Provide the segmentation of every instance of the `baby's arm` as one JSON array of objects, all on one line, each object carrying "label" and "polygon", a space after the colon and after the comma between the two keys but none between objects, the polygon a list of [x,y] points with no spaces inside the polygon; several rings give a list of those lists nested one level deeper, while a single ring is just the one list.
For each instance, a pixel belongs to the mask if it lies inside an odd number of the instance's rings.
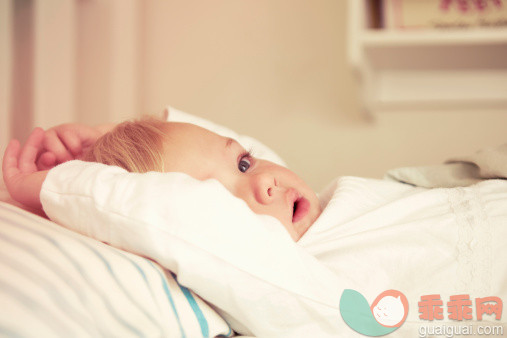
[{"label": "baby's arm", "polygon": [[6,149],[4,155],[2,167],[3,173],[3,178],[7,189],[14,200],[28,207],[41,210],[40,193],[43,183],[47,175],[48,170],[39,170],[36,164],[36,159],[37,155],[42,148],[44,137],[44,130],[37,128],[32,131],[25,144],[22,148],[18,140],[11,140]]}]

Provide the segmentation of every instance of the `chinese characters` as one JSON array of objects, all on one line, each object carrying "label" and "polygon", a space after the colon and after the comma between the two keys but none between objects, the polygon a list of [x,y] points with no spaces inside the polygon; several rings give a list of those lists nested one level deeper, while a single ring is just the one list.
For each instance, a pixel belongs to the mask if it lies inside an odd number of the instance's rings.
[{"label": "chinese characters", "polygon": [[[472,301],[469,295],[465,294],[461,295],[452,295],[446,304],[448,317],[449,319],[459,321],[473,319],[473,310]],[[421,296],[421,300],[418,302],[419,312],[420,314],[418,318],[431,321],[436,320],[442,320],[444,317],[444,313],[443,302],[439,294]],[[498,297],[485,297],[483,298],[475,298],[475,308],[477,320],[482,320],[484,315],[490,316],[494,315],[496,320],[500,320],[503,307],[503,301]]]}]

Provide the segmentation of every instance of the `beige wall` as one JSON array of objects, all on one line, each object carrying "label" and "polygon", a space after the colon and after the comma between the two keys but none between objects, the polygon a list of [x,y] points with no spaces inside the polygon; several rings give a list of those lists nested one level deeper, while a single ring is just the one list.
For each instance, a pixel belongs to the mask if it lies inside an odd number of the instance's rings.
[{"label": "beige wall", "polygon": [[359,113],[357,86],[346,63],[345,38],[345,2],[332,0],[313,2],[288,0],[280,1],[231,1],[213,2],[189,1],[183,2],[149,2],[145,14],[147,39],[144,48],[144,109],[154,112],[167,102],[178,108],[224,123],[240,132],[255,136],[274,148],[288,161],[289,165],[306,178],[317,188],[342,171],[337,161],[332,128],[328,132],[328,126],[357,126],[365,123]]},{"label": "beige wall", "polygon": [[256,137],[274,148],[288,163],[290,167],[308,181],[313,188],[320,191],[333,177],[344,175],[382,177],[387,169],[400,166],[434,164],[439,163],[450,156],[467,154],[485,146],[495,145],[506,141],[507,112],[490,113],[476,112],[386,112],[373,117],[361,114],[357,79],[353,77],[346,59],[346,2],[332,0],[306,1],[302,0],[246,1],[231,0],[214,2],[188,1],[149,2],[144,17],[146,21],[146,44],[144,48],[143,108],[154,113],[167,103],[179,108],[225,124],[239,131]]},{"label": "beige wall", "polygon": [[[91,124],[121,119],[140,113],[158,113],[167,104],[226,125],[242,133],[256,137],[273,148],[288,162],[289,166],[318,190],[336,176],[345,175],[381,177],[387,169],[400,166],[438,163],[450,156],[469,153],[483,147],[495,145],[506,141],[507,112],[385,112],[376,116],[361,114],[358,81],[353,76],[346,59],[346,1],[326,0],[311,1],[295,0],[224,0],[208,2],[199,1],[117,0],[76,1],[71,19],[66,13],[71,7],[66,0],[25,0],[24,3],[50,7],[33,15],[39,20],[32,25],[39,28],[34,32],[35,67],[42,67],[40,60],[51,60],[51,43],[60,44],[62,40],[51,40],[54,22],[73,27],[74,40],[65,34],[64,48],[58,48],[63,67],[52,67],[52,76],[57,79],[65,79],[70,90],[52,85],[50,75],[38,68],[32,71],[38,75],[33,109],[38,120],[53,121],[43,115],[60,110],[68,119]],[[2,56],[0,63],[1,74],[9,74],[10,59]],[[0,34],[1,47],[7,54],[11,49],[8,36]],[[58,100],[58,95],[73,95],[64,109]],[[1,10],[17,7],[12,5],[14,0],[3,0]],[[4,83],[0,87],[2,96],[11,89]],[[8,121],[4,104],[1,111],[3,121]],[[41,87],[47,94],[41,106]],[[64,70],[73,63],[77,69]],[[25,23],[13,22],[14,27]]]}]

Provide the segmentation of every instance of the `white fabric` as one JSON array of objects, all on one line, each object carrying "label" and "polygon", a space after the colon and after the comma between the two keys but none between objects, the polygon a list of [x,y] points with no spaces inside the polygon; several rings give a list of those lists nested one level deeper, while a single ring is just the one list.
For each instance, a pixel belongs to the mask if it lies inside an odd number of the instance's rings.
[{"label": "white fabric", "polygon": [[44,183],[41,194],[41,200],[45,211],[51,219],[69,228],[112,245],[152,259],[177,274],[178,282],[190,288],[217,308],[239,333],[265,337],[323,337],[350,332],[340,318],[339,299],[347,278],[339,278],[296,244],[278,221],[274,217],[254,214],[244,201],[233,196],[216,180],[198,181],[183,173],[156,173],[138,174],[128,173],[121,168],[77,161],[71,161],[52,169]]},{"label": "white fabric", "polygon": [[252,155],[257,158],[267,160],[282,166],[287,166],[283,160],[277,153],[257,139],[244,135],[239,134],[228,128],[205,119],[176,109],[169,106],[164,110],[164,118],[170,122],[182,122],[194,124],[201,127],[209,130],[224,137],[229,137],[234,139],[247,150],[252,151]]},{"label": "white fabric", "polygon": [[[435,189],[416,188],[400,183],[354,177],[342,177],[329,186],[321,201],[325,208],[321,216],[298,242],[321,262],[341,276],[345,275],[352,281],[353,289],[361,293],[371,302],[383,291],[393,289],[403,292],[409,300],[409,311],[406,324],[388,336],[417,336],[418,328],[429,323],[419,319],[418,302],[423,295],[440,294],[445,306],[451,295],[469,294],[470,298],[496,296],[504,300],[504,312],[507,299],[507,180],[488,180],[467,188]],[[430,324],[460,324],[448,320],[445,312],[445,320]],[[504,313],[500,322],[489,319],[493,323],[505,325],[507,317]],[[487,323],[488,319],[477,323]]]},{"label": "white fabric", "polygon": [[11,205],[0,201],[0,337],[191,337],[224,335],[231,336],[233,332],[226,322],[205,302],[187,289],[179,285],[170,273],[151,261],[111,247],[63,228],[47,220]]},{"label": "white fabric", "polygon": [[443,187],[458,187],[471,185],[487,179],[507,179],[507,143],[496,147],[482,149],[469,156],[454,157],[447,160],[445,164],[415,167],[407,167],[392,169],[386,173],[385,178],[414,185],[414,186],[430,188]]},{"label": "white fabric", "polygon": [[439,293],[445,303],[451,295],[469,294],[471,298],[494,296],[507,300],[507,259],[505,241],[507,234],[507,181],[490,180],[468,188],[434,189],[415,188],[395,182],[346,177],[335,182],[321,195],[324,212],[298,243],[294,244],[275,218],[253,214],[244,202],[234,197],[215,180],[200,182],[180,173],[129,174],[118,168],[73,161],[51,170],[41,193],[42,202],[48,215],[69,228],[155,260],[178,275],[178,281],[193,290],[220,309],[220,313],[241,333],[275,337],[338,336],[355,336],[354,332],[343,323],[338,308],[341,292],[347,288],[360,292],[370,301],[387,288],[399,290],[407,296],[410,307],[408,319],[391,337],[416,335],[420,326],[432,324],[419,319],[417,303],[423,295]]}]

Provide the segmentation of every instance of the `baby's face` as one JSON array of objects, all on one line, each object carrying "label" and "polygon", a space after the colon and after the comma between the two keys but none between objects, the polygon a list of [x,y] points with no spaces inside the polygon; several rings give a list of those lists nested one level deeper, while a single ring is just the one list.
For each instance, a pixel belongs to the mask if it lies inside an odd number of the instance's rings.
[{"label": "baby's face", "polygon": [[226,187],[233,195],[244,200],[255,213],[273,216],[281,222],[295,241],[299,240],[321,213],[318,198],[311,188],[295,174],[286,168],[265,160],[256,159],[248,155],[244,148],[232,139],[223,137],[207,130],[191,124],[170,122],[168,126],[168,135],[164,147],[166,172],[183,172],[199,180],[216,179]]}]

